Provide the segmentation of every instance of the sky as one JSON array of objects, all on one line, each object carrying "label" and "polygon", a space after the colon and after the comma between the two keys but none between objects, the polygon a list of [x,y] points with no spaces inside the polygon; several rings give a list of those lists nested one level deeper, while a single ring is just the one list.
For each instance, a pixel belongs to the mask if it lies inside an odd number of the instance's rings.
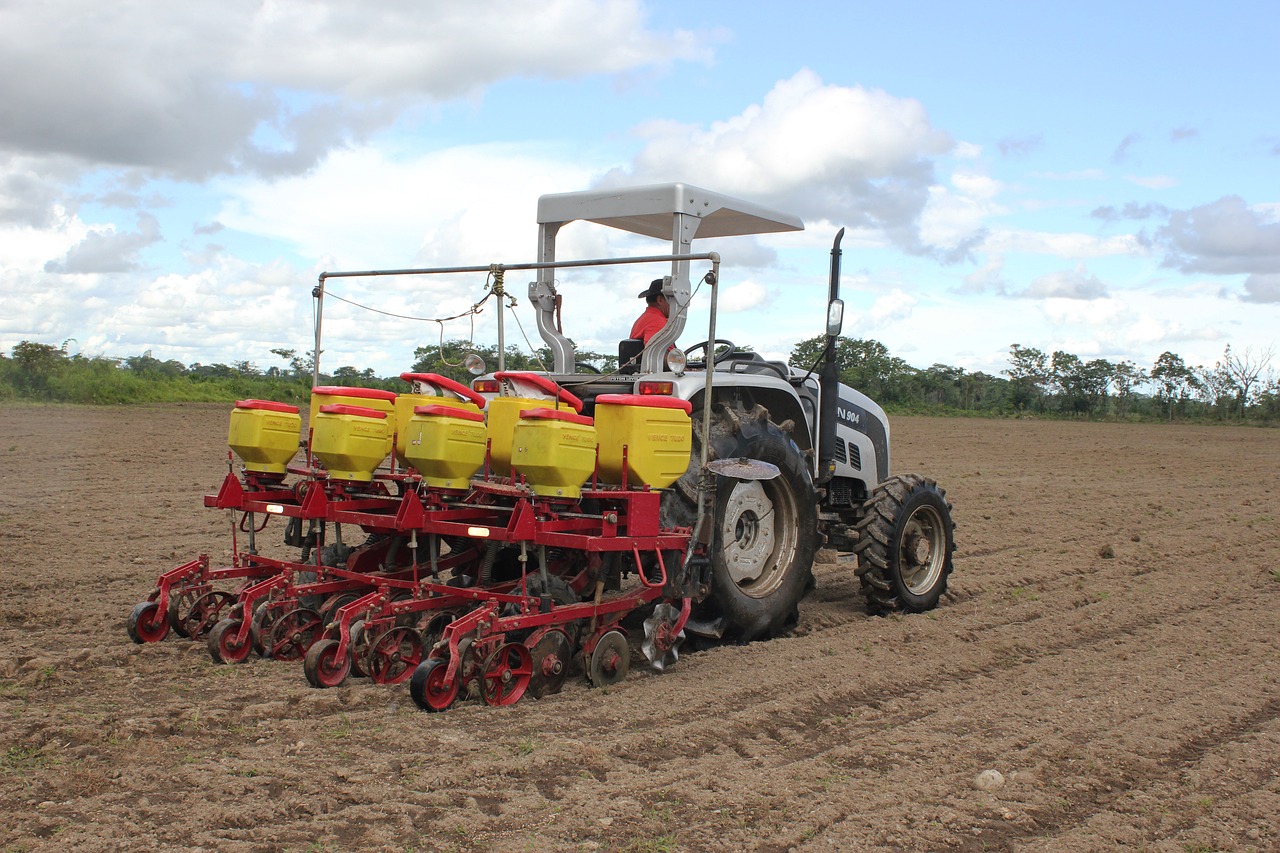
[{"label": "sky", "polygon": [[[1266,353],[1280,336],[1280,3],[1265,2],[860,2],[564,0],[385,0],[184,0],[180,2],[0,1],[0,351],[29,340],[87,355],[283,367],[273,349],[313,348],[313,291],[319,272],[535,261],[539,194],[680,180],[800,216],[805,232],[694,242],[694,249],[723,254],[716,335],[783,359],[799,341],[823,333],[830,241],[843,226],[844,335],[877,340],[917,368],[939,363],[998,374],[1013,344],[1149,366],[1165,351],[1211,366],[1225,351]],[[391,376],[411,367],[415,347],[454,339],[496,342],[496,311],[439,324],[484,297],[484,275],[328,280],[321,367],[352,366]],[[635,294],[665,269],[611,267],[558,274],[565,331],[584,349],[611,353],[644,306]],[[664,244],[578,222],[561,232],[559,258],[653,254]],[[524,279],[507,282],[517,303],[506,323],[508,345],[540,346]],[[681,344],[706,338],[706,290],[696,294]]]}]

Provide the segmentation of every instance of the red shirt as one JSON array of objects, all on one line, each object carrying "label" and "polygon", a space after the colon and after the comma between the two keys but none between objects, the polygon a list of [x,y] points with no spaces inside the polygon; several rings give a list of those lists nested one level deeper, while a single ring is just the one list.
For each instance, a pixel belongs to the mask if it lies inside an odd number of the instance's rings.
[{"label": "red shirt", "polygon": [[630,333],[630,338],[642,340],[646,345],[652,336],[666,325],[668,319],[656,305],[650,305],[634,323]]}]

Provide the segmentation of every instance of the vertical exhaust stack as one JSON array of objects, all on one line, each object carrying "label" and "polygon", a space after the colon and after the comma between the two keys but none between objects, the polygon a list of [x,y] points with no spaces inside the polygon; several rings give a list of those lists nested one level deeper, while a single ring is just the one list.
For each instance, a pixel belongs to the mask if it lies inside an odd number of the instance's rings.
[{"label": "vertical exhaust stack", "polygon": [[818,440],[819,457],[818,484],[829,482],[834,474],[839,376],[836,353],[836,343],[841,330],[843,315],[843,304],[839,297],[839,287],[841,252],[840,245],[846,229],[841,228],[835,237],[831,254],[829,293],[827,309],[827,341],[819,373],[820,399]]}]

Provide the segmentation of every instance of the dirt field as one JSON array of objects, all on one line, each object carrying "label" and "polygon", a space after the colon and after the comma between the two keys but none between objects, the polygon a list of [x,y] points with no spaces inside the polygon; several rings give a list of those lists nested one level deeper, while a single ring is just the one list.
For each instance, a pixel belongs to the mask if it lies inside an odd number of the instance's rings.
[{"label": "dirt field", "polygon": [[[5,405],[0,420],[0,849],[17,850],[743,850],[1280,850],[1280,430],[902,418],[894,422],[895,469],[934,475],[954,499],[959,548],[950,594],[935,613],[898,619],[865,616],[849,564],[823,561],[795,634],[771,641],[688,654],[662,676],[636,662],[623,684],[594,691],[575,675],[560,695],[498,709],[471,700],[437,716],[416,711],[405,689],[355,680],[328,692],[308,687],[299,664],[255,659],[243,666],[215,666],[202,643],[174,638],[141,648],[125,637],[124,619],[163,571],[205,550],[217,560],[228,553],[227,518],[200,505],[225,474],[226,407],[46,408]],[[977,779],[992,769],[1004,782],[984,790]]]}]

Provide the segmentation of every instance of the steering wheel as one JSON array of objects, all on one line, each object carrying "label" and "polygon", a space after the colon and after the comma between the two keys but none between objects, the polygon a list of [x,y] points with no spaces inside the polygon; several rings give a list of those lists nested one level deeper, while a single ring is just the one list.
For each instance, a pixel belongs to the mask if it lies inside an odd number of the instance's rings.
[{"label": "steering wheel", "polygon": [[[707,351],[712,352],[712,366],[718,364],[728,359],[738,352],[736,345],[732,341],[725,339],[715,339],[711,341],[704,341],[693,344],[685,350],[688,368],[705,368]],[[700,350],[704,352],[703,360],[696,362],[692,359],[692,353]],[[724,348],[722,352],[716,352],[720,347]]]},{"label": "steering wheel", "polygon": [[575,362],[575,372],[583,372],[595,374],[600,374],[601,372],[598,368],[591,364],[586,362]]}]

